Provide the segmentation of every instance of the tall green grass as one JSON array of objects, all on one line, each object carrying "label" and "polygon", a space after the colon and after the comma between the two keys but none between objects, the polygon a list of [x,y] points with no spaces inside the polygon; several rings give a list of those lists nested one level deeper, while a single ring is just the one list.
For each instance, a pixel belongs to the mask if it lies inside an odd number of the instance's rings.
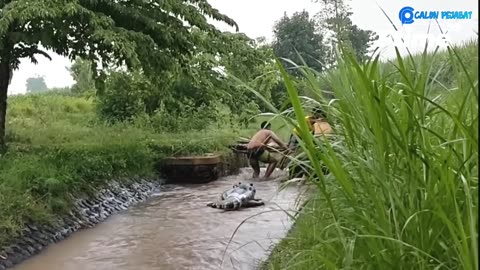
[{"label": "tall green grass", "polygon": [[[295,81],[279,66],[290,96],[297,121],[300,125],[303,141],[299,144],[308,158],[309,180],[319,190],[303,209],[288,237],[279,244],[262,268],[267,269],[462,269],[469,270],[478,269],[478,40],[459,47],[449,47],[448,51],[427,53],[427,48],[420,54],[403,57],[398,53],[395,61],[380,63],[378,55],[365,63],[358,63],[349,52],[339,52],[338,69],[325,75],[318,74],[303,66],[303,74],[315,98],[312,102],[325,108],[336,135],[330,140],[312,138],[303,122],[305,98],[298,96]],[[324,99],[319,82],[320,75],[334,93],[335,100]],[[322,175],[322,164],[330,170],[328,175]]]}]

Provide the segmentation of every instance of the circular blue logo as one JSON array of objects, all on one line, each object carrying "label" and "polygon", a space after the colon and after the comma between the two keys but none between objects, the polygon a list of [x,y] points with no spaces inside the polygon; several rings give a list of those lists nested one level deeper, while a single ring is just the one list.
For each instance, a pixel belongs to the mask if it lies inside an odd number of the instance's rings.
[{"label": "circular blue logo", "polygon": [[407,7],[403,7],[399,12],[399,18],[402,24],[412,24],[414,21],[414,12],[413,14],[414,8],[413,8],[409,6],[405,6]]}]

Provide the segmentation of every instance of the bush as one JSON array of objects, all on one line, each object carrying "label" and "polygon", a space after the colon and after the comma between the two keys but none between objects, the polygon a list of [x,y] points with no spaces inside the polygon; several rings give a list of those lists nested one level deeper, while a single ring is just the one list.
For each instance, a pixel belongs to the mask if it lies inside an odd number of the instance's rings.
[{"label": "bush", "polygon": [[123,122],[133,122],[143,127],[148,126],[152,128],[157,132],[179,132],[189,130],[201,130],[209,127],[214,123],[220,120],[220,116],[217,107],[218,102],[215,101],[215,91],[211,89],[201,89],[187,76],[182,77],[170,86],[164,85],[165,88],[160,89],[146,77],[138,72],[133,73],[121,72],[112,72],[106,81],[105,90],[98,98],[98,108],[100,116],[110,123]]},{"label": "bush", "polygon": [[71,75],[76,82],[71,88],[71,92],[77,95],[91,96],[95,94],[96,88],[95,90],[95,85],[94,74],[92,68],[92,61],[83,59],[77,57],[72,65],[69,69]]},{"label": "bush", "polygon": [[105,83],[105,89],[98,99],[98,108],[101,116],[109,122],[126,121],[132,120],[136,117],[146,112],[145,101],[154,89],[151,83],[144,77],[138,73],[133,74],[125,72],[112,72],[108,77]]}]

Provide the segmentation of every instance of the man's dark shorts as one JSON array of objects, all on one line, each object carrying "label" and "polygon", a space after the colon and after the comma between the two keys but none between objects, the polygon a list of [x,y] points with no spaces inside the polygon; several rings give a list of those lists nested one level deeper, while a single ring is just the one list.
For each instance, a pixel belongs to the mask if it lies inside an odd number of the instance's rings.
[{"label": "man's dark shorts", "polygon": [[247,149],[247,157],[250,159],[254,159],[263,162],[267,163],[270,159],[270,153],[263,148],[254,148],[250,149]]}]

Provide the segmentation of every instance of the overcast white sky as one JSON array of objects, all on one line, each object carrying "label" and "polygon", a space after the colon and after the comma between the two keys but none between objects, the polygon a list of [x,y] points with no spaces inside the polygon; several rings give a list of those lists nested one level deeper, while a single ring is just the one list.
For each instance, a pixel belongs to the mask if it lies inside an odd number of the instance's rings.
[{"label": "overcast white sky", "polygon": [[[425,43],[425,37],[427,33],[428,25],[420,21],[402,27],[398,18],[398,13],[401,8],[407,5],[419,10],[428,11],[432,10],[447,11],[453,10],[466,11],[473,11],[471,20],[439,20],[444,32],[448,30],[447,37],[452,43],[459,43],[477,37],[478,27],[478,0],[438,0],[432,1],[410,0],[350,0],[349,3],[354,14],[352,18],[353,22],[363,29],[373,30],[380,36],[380,40],[375,44],[382,50],[382,58],[392,57],[394,53],[392,40],[387,36],[394,33],[394,29],[378,7],[381,6],[392,20],[400,29],[399,33],[403,36],[410,51],[417,51],[422,50]],[[297,11],[306,10],[313,15],[321,9],[321,5],[308,0],[208,0],[212,5],[235,20],[239,24],[240,30],[252,38],[263,36],[270,40],[272,39],[272,28],[275,22],[282,17],[285,10],[289,15]],[[39,57],[39,64],[35,65],[30,63],[26,58],[22,60],[19,70],[15,70],[8,94],[17,94],[25,92],[25,83],[27,78],[37,76],[44,76],[48,87],[60,87],[72,85],[74,82],[66,68],[71,65],[68,59],[51,53],[52,61]],[[430,32],[436,40],[439,36],[438,27],[432,24]],[[233,31],[235,30],[223,24],[215,23],[220,29]]]}]

